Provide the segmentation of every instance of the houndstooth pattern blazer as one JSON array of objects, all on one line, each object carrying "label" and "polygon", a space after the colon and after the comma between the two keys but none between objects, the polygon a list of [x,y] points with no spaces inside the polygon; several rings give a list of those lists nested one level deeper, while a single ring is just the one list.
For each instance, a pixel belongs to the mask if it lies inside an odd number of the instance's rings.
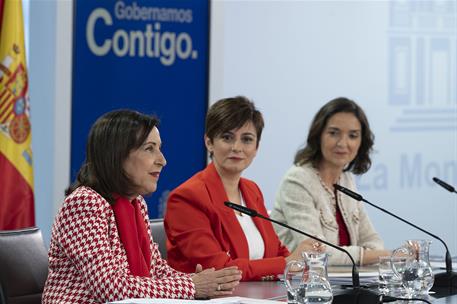
[{"label": "houndstooth pattern blazer", "polygon": [[[89,187],[80,187],[67,197],[55,220],[52,230],[52,236],[49,253],[49,272],[43,294],[42,303],[102,303],[129,298],[193,298],[195,293],[195,287],[189,275],[179,272],[168,266],[167,262],[161,258],[157,244],[153,242],[149,227],[148,234],[150,239],[151,261],[150,277],[140,277],[130,274],[126,252],[120,240],[113,212],[109,203],[100,195]],[[143,198],[139,197],[145,225],[149,226],[146,203]]]}]

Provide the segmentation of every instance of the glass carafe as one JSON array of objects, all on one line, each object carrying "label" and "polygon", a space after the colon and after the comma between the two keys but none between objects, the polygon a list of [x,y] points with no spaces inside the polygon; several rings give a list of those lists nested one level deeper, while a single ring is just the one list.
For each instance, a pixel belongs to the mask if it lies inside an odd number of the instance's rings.
[{"label": "glass carafe", "polygon": [[403,246],[393,251],[392,256],[400,256],[407,257],[406,263],[400,267],[393,263],[392,264],[392,268],[395,274],[402,278],[402,282],[409,296],[422,295],[426,295],[432,287],[434,282],[434,276],[429,259],[429,250],[431,241],[427,240],[407,240]]},{"label": "glass carafe", "polygon": [[[309,252],[302,252],[303,261],[292,261],[287,264],[284,275],[287,289],[289,293],[293,296],[296,303],[320,303],[327,304],[332,302],[333,296],[332,290],[329,280],[328,282],[327,267],[328,256],[327,253]],[[291,269],[300,270],[301,274],[299,281],[295,285],[295,289],[290,281],[291,275]]]}]

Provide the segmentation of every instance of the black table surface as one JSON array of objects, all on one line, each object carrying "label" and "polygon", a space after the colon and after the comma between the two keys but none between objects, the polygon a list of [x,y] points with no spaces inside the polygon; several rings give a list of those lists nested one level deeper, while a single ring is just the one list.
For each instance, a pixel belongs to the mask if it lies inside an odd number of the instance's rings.
[{"label": "black table surface", "polygon": [[[248,297],[250,298],[265,299],[284,301],[286,300],[286,289],[283,282],[279,281],[257,281],[255,282],[241,282],[239,286],[235,290],[233,296]],[[439,304],[442,303],[453,304],[457,304],[457,292],[453,295],[449,295],[448,291],[437,291],[439,292],[432,293],[428,299],[430,302]],[[413,302],[400,301],[398,303],[411,303]],[[425,303],[423,302],[414,302],[417,303]]]}]

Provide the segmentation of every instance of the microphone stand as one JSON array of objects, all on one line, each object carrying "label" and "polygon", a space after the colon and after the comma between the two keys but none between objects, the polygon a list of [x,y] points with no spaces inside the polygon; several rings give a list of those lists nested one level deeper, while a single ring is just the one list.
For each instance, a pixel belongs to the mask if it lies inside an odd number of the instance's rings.
[{"label": "microphone stand", "polygon": [[[446,245],[446,254],[445,258],[446,264],[446,272],[435,275],[435,283],[439,287],[447,287],[451,290],[456,289],[457,281],[457,274],[452,271],[452,259]],[[452,193],[457,193],[454,187],[436,177],[433,177],[433,181],[445,189]]]},{"label": "microphone stand", "polygon": [[375,304],[386,302],[395,301],[395,299],[389,299],[383,295],[379,294],[367,289],[361,288],[360,284],[359,273],[354,260],[347,250],[309,234],[283,223],[262,215],[255,210],[236,204],[229,202],[224,202],[225,205],[230,208],[238,211],[252,217],[258,217],[294,231],[301,234],[318,241],[338,250],[346,253],[352,262],[352,278],[353,288],[349,290],[343,290],[341,294],[335,295],[332,302],[334,304],[354,304],[358,303],[363,304]]},{"label": "microphone stand", "polygon": [[402,218],[370,202],[365,199],[361,195],[350,190],[338,184],[334,184],[334,188],[358,201],[362,201],[385,213],[386,213],[407,224],[438,240],[445,246],[446,252],[445,258],[446,272],[436,274],[434,282],[433,289],[440,288],[448,288],[451,293],[455,292],[457,287],[457,275],[452,269],[452,261],[450,253],[447,245],[442,239],[435,235]]}]

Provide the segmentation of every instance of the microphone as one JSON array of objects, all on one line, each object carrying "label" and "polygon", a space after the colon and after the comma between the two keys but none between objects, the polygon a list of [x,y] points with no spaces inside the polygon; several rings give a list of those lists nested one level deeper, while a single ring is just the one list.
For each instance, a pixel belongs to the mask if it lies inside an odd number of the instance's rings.
[{"label": "microphone", "polygon": [[452,193],[457,193],[457,192],[454,187],[443,181],[436,177],[433,177],[433,181],[445,189]]},{"label": "microphone", "polygon": [[289,229],[313,239],[325,244],[330,247],[334,248],[347,254],[352,263],[352,275],[353,289],[349,290],[343,290],[341,294],[335,295],[332,302],[334,304],[355,304],[353,303],[367,304],[389,302],[395,301],[397,298],[385,296],[363,288],[361,288],[358,270],[355,261],[348,251],[340,247],[314,236],[297,229],[288,225],[265,216],[252,209],[228,201],[223,203],[228,207],[251,217],[258,217],[268,221],[272,222]]},{"label": "microphone", "polygon": [[358,201],[362,201],[385,213],[386,213],[407,224],[440,241],[444,246],[446,250],[445,261],[446,268],[446,272],[442,273],[435,274],[434,288],[439,287],[443,287],[450,288],[450,290],[454,290],[454,288],[457,288],[457,274],[452,271],[452,259],[447,245],[442,239],[437,236],[398,216],[370,202],[365,199],[359,194],[338,184],[333,184],[334,188]]},{"label": "microphone", "polygon": [[288,225],[270,218],[266,217],[254,210],[228,201],[223,203],[228,207],[244,214],[246,214],[252,217],[258,217],[277,224],[292,230],[296,232],[318,241],[338,250],[346,253],[350,259],[353,265],[352,274],[352,278],[354,287],[360,287],[360,283],[358,269],[356,268],[356,264],[352,256],[344,249],[340,247],[326,241],[304,232]]}]

